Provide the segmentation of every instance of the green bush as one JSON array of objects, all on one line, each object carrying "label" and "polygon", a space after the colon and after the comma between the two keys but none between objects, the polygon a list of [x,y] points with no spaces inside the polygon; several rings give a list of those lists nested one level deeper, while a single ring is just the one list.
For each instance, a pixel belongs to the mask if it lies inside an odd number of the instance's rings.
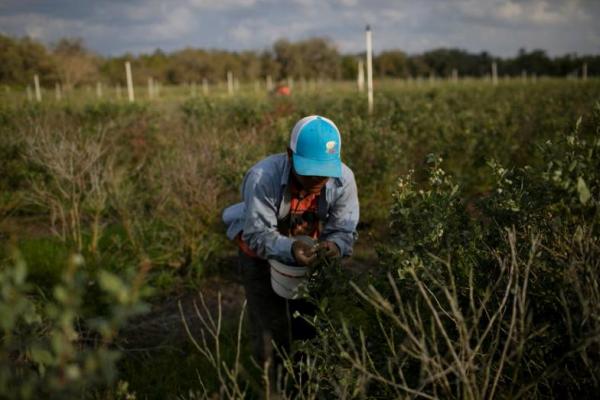
[{"label": "green bush", "polygon": [[505,168],[494,162],[489,163],[496,181],[492,191],[481,197],[476,205],[462,201],[462,191],[441,168],[439,158],[431,155],[428,183],[419,187],[410,174],[398,181],[390,215],[389,240],[379,248],[381,265],[368,276],[347,285],[339,268],[331,268],[321,277],[329,280],[329,284],[320,283],[319,298],[318,338],[302,349],[317,361],[311,372],[313,380],[299,390],[309,390],[310,383],[317,384],[323,393],[340,396],[344,390],[371,398],[415,396],[435,398],[500,398],[592,397],[600,388],[600,360],[597,355],[600,342],[600,269],[599,213],[600,177],[600,110],[596,110],[594,129],[582,133],[579,122],[573,132],[556,143],[546,142],[542,147],[543,162],[537,167]]},{"label": "green bush", "polygon": [[[139,299],[139,289],[143,280],[144,270],[130,283],[111,273],[99,269],[92,277],[82,270],[83,258],[76,254],[71,257],[59,283],[54,286],[51,295],[36,293],[28,280],[27,267],[22,257],[15,251],[12,256],[0,264],[0,317],[2,332],[2,341],[0,345],[0,397],[26,399],[49,398],[80,398],[92,389],[112,384],[117,376],[116,363],[120,353],[110,346],[119,329],[129,317],[144,310],[144,306]],[[99,294],[104,295],[109,306],[105,316],[85,316],[83,312],[83,297],[90,289],[90,285],[100,286]]]}]

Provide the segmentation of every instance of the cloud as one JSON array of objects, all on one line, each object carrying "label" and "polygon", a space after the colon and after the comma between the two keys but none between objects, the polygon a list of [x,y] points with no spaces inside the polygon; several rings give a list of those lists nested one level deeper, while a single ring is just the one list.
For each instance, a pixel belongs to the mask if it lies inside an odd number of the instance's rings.
[{"label": "cloud", "polygon": [[458,2],[457,7],[466,17],[470,18],[479,19],[483,22],[500,23],[511,25],[532,26],[539,26],[572,23],[588,20],[589,16],[584,11],[584,6],[581,0],[563,0],[559,1],[539,0],[491,0],[484,2],[473,0],[462,0]]},{"label": "cloud", "polygon": [[195,8],[204,9],[212,9],[223,10],[242,7],[249,7],[256,6],[259,1],[260,0],[198,0],[189,0],[189,4]]},{"label": "cloud", "polygon": [[54,0],[50,2],[15,0],[0,0],[0,31],[14,35],[29,35],[50,43],[64,36],[82,37],[90,47],[104,54],[116,54],[127,51],[138,52],[159,47],[167,51],[189,46],[196,47],[224,48],[229,50],[265,49],[280,37],[296,40],[314,36],[329,37],[343,52],[358,52],[364,50],[364,25],[372,25],[375,51],[397,48],[414,53],[441,46],[459,47],[474,51],[485,50],[501,55],[513,55],[521,46],[546,48],[552,54],[571,52],[599,52],[600,18],[600,1],[594,0],[318,0],[98,0],[91,2],[76,0]]},{"label": "cloud", "polygon": [[285,21],[280,22],[265,20],[248,20],[232,28],[229,32],[229,36],[233,39],[246,44],[254,40],[258,40],[265,43],[271,44],[275,41],[282,38],[292,38],[300,36],[315,29],[314,24],[309,20]]}]

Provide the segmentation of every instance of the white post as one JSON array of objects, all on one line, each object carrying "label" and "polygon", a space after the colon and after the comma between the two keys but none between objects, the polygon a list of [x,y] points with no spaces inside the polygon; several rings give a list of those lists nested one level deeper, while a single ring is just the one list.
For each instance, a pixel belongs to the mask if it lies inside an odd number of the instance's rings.
[{"label": "white post", "polygon": [[368,102],[368,109],[369,113],[373,113],[373,90],[372,67],[372,35],[371,30],[369,25],[367,25],[366,30],[366,49],[367,55],[366,53],[367,59],[367,80]]},{"label": "white post", "polygon": [[34,76],[35,92],[36,100],[39,102],[41,102],[42,98],[39,80],[39,77],[36,73]]},{"label": "white post", "polygon": [[55,95],[56,101],[60,101],[62,97],[61,91],[61,87],[59,83],[57,81],[55,84]]},{"label": "white post", "polygon": [[526,70],[522,70],[521,77],[522,82],[525,83],[527,82],[527,72]]},{"label": "white post", "polygon": [[588,70],[588,68],[587,63],[584,63],[582,67],[582,80],[585,81],[587,80]]},{"label": "white post", "polygon": [[498,63],[494,62],[492,64],[492,79],[493,85],[497,85],[498,83],[498,75],[497,64]]},{"label": "white post", "polygon": [[31,87],[28,85],[27,84],[26,90],[27,98],[30,103],[32,100],[32,94]]},{"label": "white post", "polygon": [[452,80],[454,83],[458,82],[458,73],[457,69],[453,69],[452,72]]},{"label": "white post", "polygon": [[266,87],[269,92],[273,90],[273,83],[271,75],[267,75],[266,80]]},{"label": "white post", "polygon": [[433,72],[430,72],[429,79],[429,84],[432,85],[434,84],[435,80],[435,76]]},{"label": "white post", "polygon": [[233,95],[234,90],[233,81],[233,75],[232,71],[228,71],[227,74],[228,95]]},{"label": "white post", "polygon": [[102,98],[103,93],[102,92],[102,86],[101,82],[97,82],[96,89],[96,93],[98,98]]},{"label": "white post", "polygon": [[129,102],[134,102],[135,98],[134,97],[134,92],[130,62],[128,60],[125,64],[126,71],[126,75],[128,91],[128,96]]},{"label": "white post", "polygon": [[152,77],[148,77],[148,97],[151,101],[153,97],[153,82]]},{"label": "white post", "polygon": [[208,84],[208,80],[205,78],[203,78],[202,83],[203,95],[206,96],[208,95],[209,88]]},{"label": "white post", "polygon": [[357,84],[359,92],[364,92],[364,79],[365,81],[364,73],[364,62],[362,58],[358,60]]}]

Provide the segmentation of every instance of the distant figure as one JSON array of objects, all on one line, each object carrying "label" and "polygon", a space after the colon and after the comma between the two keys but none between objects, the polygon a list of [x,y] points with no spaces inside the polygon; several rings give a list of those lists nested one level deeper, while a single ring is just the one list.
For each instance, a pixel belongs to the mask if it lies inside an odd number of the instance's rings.
[{"label": "distant figure", "polygon": [[291,89],[289,86],[282,84],[283,85],[279,85],[275,88],[274,93],[277,96],[290,96],[291,94]]}]

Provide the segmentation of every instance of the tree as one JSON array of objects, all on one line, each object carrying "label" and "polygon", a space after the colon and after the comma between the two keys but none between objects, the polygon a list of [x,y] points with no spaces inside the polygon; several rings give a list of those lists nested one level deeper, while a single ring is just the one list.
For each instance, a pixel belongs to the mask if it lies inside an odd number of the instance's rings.
[{"label": "tree", "polygon": [[79,38],[74,39],[62,38],[54,47],[53,53],[58,65],[59,77],[68,88],[85,83],[92,83],[100,79],[99,70],[99,58],[84,47],[83,40]]},{"label": "tree", "polygon": [[15,39],[0,34],[0,82],[7,84],[12,84],[27,85],[32,83],[34,74],[38,75],[42,84],[47,84],[56,79],[56,64],[44,46],[40,43],[30,38]]},{"label": "tree", "polygon": [[341,70],[340,66],[341,62],[339,53],[333,43],[327,39],[323,38],[315,38],[292,43],[285,39],[280,39],[273,45],[275,60],[280,65],[279,78],[295,77],[298,78],[327,78],[338,79],[341,74]]},{"label": "tree", "polygon": [[401,77],[405,78],[411,75],[409,71],[407,56],[404,52],[397,50],[383,52],[378,56],[376,57],[374,67],[377,74],[381,77]]}]

